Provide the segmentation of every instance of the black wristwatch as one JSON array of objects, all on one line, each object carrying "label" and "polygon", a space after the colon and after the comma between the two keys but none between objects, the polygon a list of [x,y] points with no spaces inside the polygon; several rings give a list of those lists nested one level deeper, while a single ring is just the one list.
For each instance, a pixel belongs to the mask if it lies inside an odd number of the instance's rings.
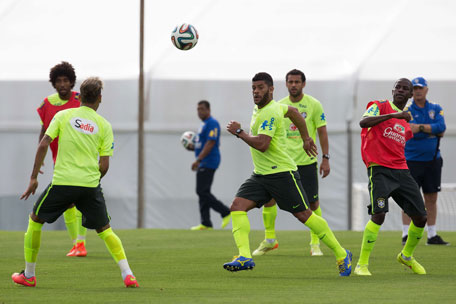
[{"label": "black wristwatch", "polygon": [[419,127],[419,131],[422,132],[424,132],[424,125],[420,125]]},{"label": "black wristwatch", "polygon": [[323,154],[322,157],[329,160],[330,159],[330,155],[328,154]]},{"label": "black wristwatch", "polygon": [[243,130],[242,128],[238,128],[235,132],[237,134],[235,134],[237,138],[239,138],[239,134],[244,131]]}]

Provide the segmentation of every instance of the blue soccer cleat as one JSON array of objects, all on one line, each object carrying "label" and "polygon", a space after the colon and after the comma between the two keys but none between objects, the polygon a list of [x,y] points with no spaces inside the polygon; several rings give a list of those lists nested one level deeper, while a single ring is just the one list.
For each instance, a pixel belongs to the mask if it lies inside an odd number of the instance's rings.
[{"label": "blue soccer cleat", "polygon": [[255,266],[255,264],[252,258],[248,258],[241,256],[235,256],[233,260],[230,262],[224,264],[223,266],[226,270],[234,272],[238,271],[245,270],[253,269]]},{"label": "blue soccer cleat", "polygon": [[347,254],[347,256],[343,259],[338,260],[337,263],[339,271],[340,276],[350,276],[352,268],[352,253],[348,250],[346,250]]}]

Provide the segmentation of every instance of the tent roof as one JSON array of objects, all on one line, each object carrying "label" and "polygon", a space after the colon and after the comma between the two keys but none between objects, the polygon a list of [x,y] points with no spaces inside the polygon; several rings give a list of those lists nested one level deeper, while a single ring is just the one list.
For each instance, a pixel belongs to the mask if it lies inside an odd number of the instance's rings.
[{"label": "tent roof", "polygon": [[[145,60],[152,77],[171,79],[250,79],[255,72],[268,71],[275,77],[282,77],[290,68],[300,68],[313,80],[338,79],[359,73],[365,79],[378,78],[389,79],[399,73],[403,75],[427,75],[431,78],[451,79],[455,78],[456,22],[451,15],[456,9],[456,3],[443,0],[431,1],[387,0],[367,3],[361,0],[333,1],[308,1],[290,0],[276,1],[208,0],[155,2],[146,0]],[[62,59],[73,63],[80,76],[100,75],[105,78],[136,78],[138,73],[139,1],[82,0],[70,3],[58,0],[4,0],[0,5],[0,22],[2,46],[0,53],[0,79],[47,79],[49,68]],[[192,23],[199,31],[200,39],[196,48],[187,52],[174,49],[170,41],[170,33],[175,25],[184,22]]]}]

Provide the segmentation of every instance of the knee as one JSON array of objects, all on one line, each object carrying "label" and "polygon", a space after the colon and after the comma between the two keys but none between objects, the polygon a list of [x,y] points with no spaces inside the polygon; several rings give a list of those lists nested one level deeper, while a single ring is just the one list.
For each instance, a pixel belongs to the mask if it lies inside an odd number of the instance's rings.
[{"label": "knee", "polygon": [[300,222],[305,223],[312,214],[312,211],[310,209],[306,209],[306,210],[300,212],[294,213],[293,214]]},{"label": "knee", "polygon": [[310,207],[311,210],[314,211],[318,209],[319,205],[319,201],[317,201],[309,203]]},{"label": "knee", "polygon": [[427,220],[427,216],[420,216],[416,217],[412,217],[413,224],[417,227],[421,228],[425,227]]},{"label": "knee", "polygon": [[30,217],[32,220],[33,221],[37,223],[43,224],[46,223],[42,220],[36,215],[32,212],[30,215]]},{"label": "knee", "polygon": [[239,200],[238,199],[234,199],[230,207],[230,211],[232,212],[233,211],[243,211],[242,208],[242,206]]},{"label": "knee", "polygon": [[237,198],[235,198],[232,203],[230,207],[230,211],[246,211],[249,209],[245,205],[241,199]]},{"label": "knee", "polygon": [[382,225],[384,222],[386,214],[384,212],[382,213],[375,214],[371,216],[371,219],[374,223],[378,225]]},{"label": "knee", "polygon": [[108,224],[104,226],[97,229],[95,229],[98,234],[101,233],[106,230],[110,228],[110,224]]},{"label": "knee", "polygon": [[264,207],[273,207],[276,203],[277,202],[273,199],[272,198],[269,202],[264,205]]}]

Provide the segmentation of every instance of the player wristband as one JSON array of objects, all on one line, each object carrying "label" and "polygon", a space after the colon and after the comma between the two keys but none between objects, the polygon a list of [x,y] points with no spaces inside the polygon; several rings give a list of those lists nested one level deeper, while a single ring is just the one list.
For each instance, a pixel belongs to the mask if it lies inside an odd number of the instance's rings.
[{"label": "player wristband", "polygon": [[238,138],[239,138],[239,134],[244,131],[242,130],[244,129],[240,128],[235,131],[236,134],[234,135]]},{"label": "player wristband", "polygon": [[329,160],[330,159],[330,155],[328,154],[323,154],[322,157]]}]

